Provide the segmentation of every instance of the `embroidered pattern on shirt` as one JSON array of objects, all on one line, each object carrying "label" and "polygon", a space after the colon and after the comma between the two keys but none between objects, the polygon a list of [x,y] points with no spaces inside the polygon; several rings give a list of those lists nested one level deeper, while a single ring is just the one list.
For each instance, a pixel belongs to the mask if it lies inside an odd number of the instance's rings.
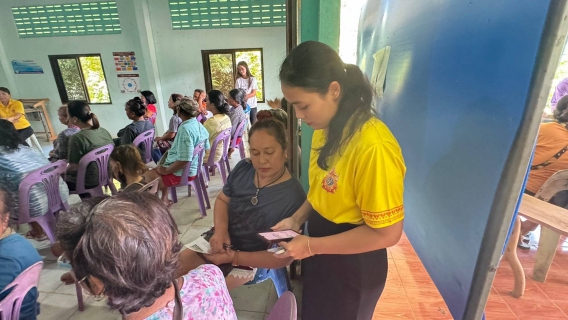
[{"label": "embroidered pattern on shirt", "polygon": [[404,217],[404,206],[402,205],[397,207],[377,213],[378,212],[361,211],[363,217],[365,221],[368,225],[375,226],[385,226],[383,227],[389,226],[397,222],[402,220]]},{"label": "embroidered pattern on shirt", "polygon": [[336,189],[337,191],[338,185],[339,175],[335,172],[335,168],[333,168],[324,178],[322,182],[322,188],[328,192],[329,193],[335,194]]}]

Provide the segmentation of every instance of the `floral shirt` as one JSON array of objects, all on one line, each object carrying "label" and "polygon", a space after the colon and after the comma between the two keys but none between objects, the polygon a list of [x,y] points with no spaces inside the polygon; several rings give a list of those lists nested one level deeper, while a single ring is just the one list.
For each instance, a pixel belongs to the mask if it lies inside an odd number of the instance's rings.
[{"label": "floral shirt", "polygon": [[[184,315],[182,319],[193,320],[236,320],[237,318],[233,305],[233,302],[226,286],[224,277],[220,269],[216,265],[207,264],[199,267],[191,271],[183,277],[184,281],[182,288],[180,290],[180,295],[183,306]],[[175,301],[170,301],[167,306],[145,319],[148,320],[171,320],[173,316]]]}]

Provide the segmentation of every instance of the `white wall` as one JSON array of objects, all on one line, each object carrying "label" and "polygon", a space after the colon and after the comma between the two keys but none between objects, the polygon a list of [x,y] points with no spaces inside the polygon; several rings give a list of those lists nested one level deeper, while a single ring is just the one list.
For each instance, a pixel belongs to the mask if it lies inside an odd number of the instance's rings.
[{"label": "white wall", "polygon": [[[205,88],[201,54],[201,50],[262,47],[264,51],[264,72],[266,97],[270,99],[281,96],[280,87],[277,77],[279,66],[285,56],[285,27],[233,29],[184,30],[172,31],[167,0],[117,0],[122,33],[117,35],[30,38],[19,38],[11,12],[11,7],[46,4],[43,0],[1,0],[0,5],[0,38],[4,46],[6,58],[10,61],[14,59],[31,59],[39,63],[44,69],[44,75],[13,75],[19,95],[13,98],[49,98],[51,102],[49,112],[57,132],[63,128],[57,121],[57,109],[61,103],[47,55],[89,53],[101,53],[103,63],[113,104],[97,105],[92,106],[93,111],[99,118],[103,127],[109,130],[113,135],[128,123],[123,107],[125,102],[133,95],[120,93],[112,56],[112,52],[121,51],[134,51],[138,60],[142,87],[156,92],[156,78],[161,87],[162,101],[166,101],[171,93],[192,94],[195,88]],[[14,71],[0,69],[0,86],[7,86],[6,74]],[[151,65],[149,61],[152,54],[157,62],[157,72],[145,72]],[[54,0],[49,2],[58,4],[67,3],[86,2],[82,0]],[[147,2],[150,21],[144,20],[143,9]],[[154,44],[148,44],[147,29],[152,32]],[[170,111],[164,113],[169,119]],[[160,134],[163,129],[158,126]],[[267,108],[264,104],[259,108]]]}]

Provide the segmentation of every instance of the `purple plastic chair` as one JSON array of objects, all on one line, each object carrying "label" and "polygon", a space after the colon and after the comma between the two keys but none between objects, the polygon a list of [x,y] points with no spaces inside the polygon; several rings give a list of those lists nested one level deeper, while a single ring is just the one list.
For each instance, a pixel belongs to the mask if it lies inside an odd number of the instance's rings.
[{"label": "purple plastic chair", "polygon": [[157,112],[153,114],[153,115],[148,118],[147,117],[147,121],[149,121],[154,125],[156,121],[157,116]]},{"label": "purple plastic chair", "polygon": [[142,155],[142,159],[145,164],[152,162],[153,162],[152,155],[152,144],[153,144],[155,129],[151,129],[144,132],[143,132],[136,137],[132,143],[132,147],[133,146],[137,148],[142,144],[144,145],[144,155]]},{"label": "purple plastic chair", "polygon": [[241,139],[238,145],[236,143],[238,139],[238,137],[243,137],[244,133],[247,123],[248,119],[244,118],[239,124],[236,130],[233,138],[231,142],[230,148],[233,149],[238,147],[239,149],[241,159],[245,159],[246,155],[245,154],[244,139],[242,138]]},{"label": "purple plastic chair", "polygon": [[[114,148],[114,145],[107,145],[93,150],[82,157],[79,162],[78,167],[76,185],[75,191],[70,191],[70,194],[89,194],[93,197],[104,195],[103,191],[103,187],[106,186],[110,187],[112,194],[116,196],[117,191],[109,174],[109,163],[110,155]],[[88,165],[93,162],[97,165],[99,173],[99,181],[98,185],[87,190],[85,184],[85,179]]]},{"label": "purple plastic chair", "polygon": [[0,294],[12,288],[11,292],[0,302],[0,320],[4,320],[19,319],[21,306],[25,297],[30,290],[38,285],[40,273],[44,262],[39,261],[25,270],[17,276],[15,280],[6,287]]},{"label": "purple plastic chair", "polygon": [[[209,176],[210,170],[213,176],[216,168],[220,171],[224,185],[226,182],[227,177],[230,172],[230,168],[228,156],[228,149],[230,145],[231,128],[228,128],[220,133],[215,139],[212,145],[207,163],[205,164],[206,170],[207,179],[210,180]],[[223,143],[223,153],[221,159],[217,162],[215,162],[215,156],[217,148],[219,143]]]},{"label": "purple plastic chair", "polygon": [[[43,228],[51,243],[55,243],[56,218],[60,210],[69,210],[68,204],[62,200],[60,193],[59,186],[61,175],[65,173],[67,164],[63,159],[58,161],[42,167],[28,174],[20,183],[18,192],[19,200],[19,212],[18,223],[21,224],[25,223],[36,222]],[[31,218],[29,214],[30,210],[30,189],[37,184],[41,184],[44,186],[48,201],[48,211],[43,215]]]},{"label": "purple plastic chair", "polygon": [[177,201],[177,195],[176,188],[183,186],[188,186],[188,194],[190,194],[191,186],[195,191],[202,217],[206,217],[206,210],[204,200],[207,199],[207,206],[210,207],[209,202],[208,196],[205,190],[204,186],[204,182],[200,168],[201,168],[203,159],[204,149],[204,141],[198,144],[194,149],[193,155],[194,159],[197,156],[198,165],[197,176],[194,180],[188,182],[189,173],[189,169],[191,165],[191,161],[187,163],[183,170],[180,183],[178,185],[170,187],[169,189],[172,200],[175,204]]},{"label": "purple plastic chair", "polygon": [[293,293],[289,291],[287,291],[279,298],[273,307],[266,320],[297,320],[297,304],[296,299]]}]

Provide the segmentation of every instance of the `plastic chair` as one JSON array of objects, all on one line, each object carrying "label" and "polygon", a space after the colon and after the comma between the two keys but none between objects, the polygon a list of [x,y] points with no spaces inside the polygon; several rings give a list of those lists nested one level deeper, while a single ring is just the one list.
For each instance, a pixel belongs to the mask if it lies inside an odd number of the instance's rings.
[{"label": "plastic chair", "polygon": [[3,290],[0,293],[6,292],[7,290],[12,289],[10,293],[0,302],[0,320],[20,319],[20,314],[21,306],[25,297],[30,290],[38,285],[40,273],[44,262],[39,261],[25,270],[17,276],[15,280],[11,283]]},{"label": "plastic chair", "polygon": [[289,291],[284,293],[277,301],[273,307],[266,320],[297,320],[297,304],[295,296],[292,292]]},{"label": "plastic chair", "polygon": [[[19,200],[19,212],[18,223],[21,224],[25,223],[36,222],[43,228],[51,243],[56,243],[55,233],[56,223],[56,218],[60,210],[69,210],[68,204],[62,200],[59,188],[60,179],[62,174],[64,174],[68,163],[63,160],[58,161],[42,167],[28,174],[20,183],[18,192]],[[47,196],[48,204],[48,211],[43,215],[35,217],[30,217],[30,189],[37,184],[43,184]]]},{"label": "plastic chair", "polygon": [[137,191],[140,192],[144,192],[146,191],[150,193],[151,194],[155,195],[157,192],[158,191],[160,178],[157,178],[152,181],[148,183]]},{"label": "plastic chair", "polygon": [[244,118],[239,124],[236,130],[233,138],[231,142],[230,148],[233,149],[238,147],[239,149],[241,159],[245,159],[246,155],[245,154],[244,139],[241,138],[237,146],[237,143],[238,137],[242,137],[244,133],[247,123],[247,118]]},{"label": "plastic chair", "polygon": [[209,208],[209,199],[204,187],[204,183],[201,170],[199,170],[202,165],[204,150],[204,141],[201,141],[194,149],[193,155],[194,159],[197,156],[198,165],[197,176],[194,180],[188,182],[189,174],[189,169],[191,165],[191,161],[187,163],[183,170],[180,183],[178,185],[170,187],[169,189],[172,200],[175,204],[177,201],[177,193],[176,188],[183,186],[188,186],[188,194],[190,194],[191,186],[195,190],[198,203],[201,213],[201,217],[205,217],[207,215],[204,200],[204,198],[207,198],[207,203]]},{"label": "plastic chair", "polygon": [[[228,149],[230,145],[230,141],[231,133],[232,128],[228,128],[221,132],[215,139],[212,145],[207,163],[205,164],[206,170],[207,179],[210,180],[209,173],[211,169],[213,169],[212,174],[213,176],[216,168],[218,168],[222,176],[223,184],[225,184],[227,177],[230,172],[230,166],[228,156]],[[218,144],[222,142],[223,144],[223,152],[221,157],[218,162],[215,162],[215,156]]]},{"label": "plastic chair", "polygon": [[136,137],[132,143],[132,146],[139,148],[139,147],[142,143],[144,146],[144,153],[142,156],[142,160],[143,160],[145,164],[152,162],[153,162],[152,153],[152,147],[154,136],[155,131],[154,129],[150,129],[150,130],[145,131],[140,134]]},{"label": "plastic chair", "polygon": [[251,285],[260,283],[266,281],[267,279],[271,279],[274,285],[277,292],[278,297],[280,297],[287,291],[291,291],[291,286],[290,281],[286,267],[278,269],[268,269],[258,268],[256,273],[254,279],[246,283],[245,285]]},{"label": "plastic chair", "polygon": [[[87,193],[94,197],[104,195],[103,190],[103,186],[108,186],[111,190],[113,195],[117,195],[117,191],[109,174],[109,159],[114,147],[113,145],[107,145],[93,150],[82,157],[79,162],[78,167],[76,185],[75,191],[70,191],[70,194],[83,194]],[[98,185],[90,189],[86,189],[85,180],[88,165],[93,162],[97,165],[99,174]]]}]

